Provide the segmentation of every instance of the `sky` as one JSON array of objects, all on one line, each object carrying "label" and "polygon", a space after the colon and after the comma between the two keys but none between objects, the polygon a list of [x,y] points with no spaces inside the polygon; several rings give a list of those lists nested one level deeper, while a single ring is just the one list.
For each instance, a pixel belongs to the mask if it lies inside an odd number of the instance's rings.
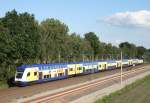
[{"label": "sky", "polygon": [[95,32],[102,42],[111,43],[117,46],[119,43],[127,41],[135,44],[138,46],[143,46],[150,49],[150,0],[0,0],[0,17],[3,17],[7,11],[10,11],[14,9],[19,13],[26,12],[30,13],[35,15],[36,20],[40,22],[46,19],[47,18],[55,18],[60,20],[65,23],[69,27],[70,33],[75,32],[81,35],[82,36],[84,36],[84,33],[91,32]]}]

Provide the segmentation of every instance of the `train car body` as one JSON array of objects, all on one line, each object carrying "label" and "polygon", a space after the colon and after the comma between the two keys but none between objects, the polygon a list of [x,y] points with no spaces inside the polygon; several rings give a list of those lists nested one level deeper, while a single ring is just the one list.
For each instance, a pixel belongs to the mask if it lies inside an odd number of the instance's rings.
[{"label": "train car body", "polygon": [[103,71],[107,69],[108,65],[109,64],[105,61],[99,61],[98,64],[98,69],[99,71]]},{"label": "train car body", "polygon": [[23,86],[25,86],[34,83],[41,83],[49,81],[62,79],[79,75],[89,74],[92,73],[101,72],[101,71],[113,69],[121,67],[121,64],[123,64],[122,65],[123,67],[130,66],[134,64],[139,64],[143,63],[143,60],[133,59],[132,60],[124,59],[123,61],[122,59],[122,63],[121,62],[121,60],[115,60],[99,61],[95,61],[77,62],[64,63],[46,64],[38,64],[28,65],[24,65],[17,67],[15,77],[15,81],[16,85]]},{"label": "train car body", "polygon": [[121,66],[121,60],[116,60],[117,66],[117,68],[120,68]]},{"label": "train car body", "polygon": [[128,66],[132,66],[133,65],[133,61],[134,60],[130,59],[128,61]]},{"label": "train car body", "polygon": [[68,71],[67,64],[38,64],[36,65],[29,65],[21,66],[16,69],[16,72],[15,81],[17,85],[23,86],[34,83],[40,83],[53,80],[63,79],[68,77]]},{"label": "train car body", "polygon": [[122,66],[125,67],[129,66],[129,62],[128,59],[123,59],[122,62]]},{"label": "train car body", "polygon": [[141,59],[138,59],[138,64],[141,64],[145,62]]},{"label": "train car body", "polygon": [[85,74],[94,73],[99,71],[98,68],[98,62],[97,61],[94,61],[90,62],[82,62],[84,70],[83,74]]},{"label": "train car body", "polygon": [[117,66],[117,64],[116,60],[108,60],[107,63],[108,64],[107,67],[108,70],[115,69]]}]

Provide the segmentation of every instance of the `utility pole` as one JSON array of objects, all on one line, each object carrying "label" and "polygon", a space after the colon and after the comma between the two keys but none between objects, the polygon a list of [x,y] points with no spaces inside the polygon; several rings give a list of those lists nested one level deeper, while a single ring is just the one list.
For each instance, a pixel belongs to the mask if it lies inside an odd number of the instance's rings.
[{"label": "utility pole", "polygon": [[85,57],[83,52],[82,57],[82,61],[84,62],[85,61]]},{"label": "utility pole", "polygon": [[121,52],[121,86],[122,84],[122,50]]},{"label": "utility pole", "polygon": [[58,59],[59,57],[59,64],[61,60],[60,61],[61,56],[59,51]]}]

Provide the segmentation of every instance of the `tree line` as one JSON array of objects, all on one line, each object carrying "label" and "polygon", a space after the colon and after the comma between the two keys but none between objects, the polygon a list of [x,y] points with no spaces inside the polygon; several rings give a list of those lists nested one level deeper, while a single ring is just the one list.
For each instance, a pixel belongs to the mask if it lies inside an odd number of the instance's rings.
[{"label": "tree line", "polygon": [[120,57],[120,52],[122,49],[124,58],[143,58],[148,61],[150,61],[150,49],[146,49],[145,47],[141,46],[137,46],[134,44],[128,42],[124,42],[119,44],[119,47],[115,46],[114,47],[111,43],[107,43],[100,41],[100,40],[96,33],[92,32],[85,33],[83,38],[79,35],[81,34],[73,33],[69,33],[69,28],[66,24],[59,20],[52,18],[48,18],[39,23],[35,18],[33,14],[30,14],[26,12],[22,13],[18,13],[15,9],[6,13],[5,16],[0,18],[0,81],[6,81],[13,77],[14,75],[16,66],[18,66],[24,64],[47,63],[69,62],[70,61],[82,61],[95,60],[102,59],[100,60],[111,59],[119,59]]}]

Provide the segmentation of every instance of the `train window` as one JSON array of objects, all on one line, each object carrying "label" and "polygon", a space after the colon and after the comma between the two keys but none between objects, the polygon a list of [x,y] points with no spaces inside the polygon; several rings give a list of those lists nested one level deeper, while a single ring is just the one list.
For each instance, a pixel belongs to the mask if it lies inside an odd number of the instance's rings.
[{"label": "train window", "polygon": [[34,72],[34,76],[37,76],[37,72]]},{"label": "train window", "polygon": [[17,73],[16,78],[22,78],[23,74],[24,73]]},{"label": "train window", "polygon": [[57,74],[55,74],[55,77],[57,77]]},{"label": "train window", "polygon": [[73,68],[69,68],[69,71],[73,71]]},{"label": "train window", "polygon": [[106,63],[104,66],[105,70],[106,68]]},{"label": "train window", "polygon": [[63,73],[59,73],[58,76],[63,76]]},{"label": "train window", "polygon": [[87,69],[88,72],[90,72],[90,69]]},{"label": "train window", "polygon": [[101,65],[98,66],[101,68]]},{"label": "train window", "polygon": [[78,67],[77,70],[80,70],[80,67]]},{"label": "train window", "polygon": [[17,70],[17,72],[24,72],[24,70]]},{"label": "train window", "polygon": [[82,67],[79,67],[79,70],[82,70]]},{"label": "train window", "polygon": [[49,78],[51,78],[51,74],[50,73]]},{"label": "train window", "polygon": [[27,75],[27,77],[30,76],[30,72],[28,72]]},{"label": "train window", "polygon": [[49,78],[49,75],[47,75],[47,78]]},{"label": "train window", "polygon": [[46,78],[46,75],[44,75],[44,78]]}]

